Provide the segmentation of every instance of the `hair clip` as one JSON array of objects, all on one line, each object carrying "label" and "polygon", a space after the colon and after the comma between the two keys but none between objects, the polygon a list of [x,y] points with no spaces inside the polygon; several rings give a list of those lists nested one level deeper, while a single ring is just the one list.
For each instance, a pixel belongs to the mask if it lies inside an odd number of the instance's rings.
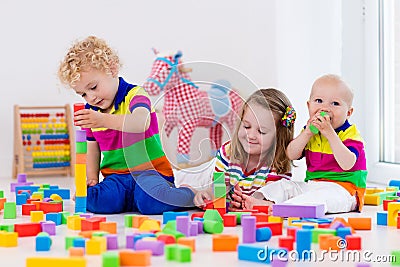
[{"label": "hair clip", "polygon": [[285,113],[282,118],[282,125],[288,128],[288,127],[292,126],[295,122],[296,117],[296,113],[295,109],[291,106],[288,106],[286,109]]}]

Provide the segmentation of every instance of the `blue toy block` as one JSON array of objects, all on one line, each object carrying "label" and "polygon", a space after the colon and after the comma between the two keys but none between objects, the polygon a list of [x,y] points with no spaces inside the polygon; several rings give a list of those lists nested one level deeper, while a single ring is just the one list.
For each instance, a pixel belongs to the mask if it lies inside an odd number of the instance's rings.
[{"label": "blue toy block", "polygon": [[400,180],[392,180],[390,181],[389,182],[389,186],[393,186],[398,187],[400,188]]},{"label": "blue toy block", "polygon": [[83,238],[77,238],[73,240],[73,247],[80,247],[85,248],[86,246],[86,240]]},{"label": "blue toy block", "polygon": [[238,247],[238,259],[241,260],[261,263],[270,264],[273,256],[278,254],[280,258],[287,258],[288,256],[287,250],[282,248],[271,248],[266,245],[262,246],[254,244],[239,244]]},{"label": "blue toy block", "polygon": [[312,225],[303,224],[302,227],[302,229],[307,229],[311,230],[315,228],[315,227],[316,226]]},{"label": "blue toy block", "polygon": [[192,220],[195,221],[199,221],[204,222],[204,218],[196,217]]},{"label": "blue toy block", "polygon": [[19,190],[29,190],[31,194],[38,191],[40,187],[41,186],[37,186],[30,185],[26,186],[17,186],[16,185],[15,190],[16,194]]},{"label": "blue toy block", "polygon": [[36,242],[36,251],[49,251],[52,243],[52,241],[48,233],[42,232],[37,235],[35,240]]},{"label": "blue toy block", "polygon": [[312,238],[312,231],[308,229],[298,229],[296,232],[296,249],[298,253],[299,259],[308,259],[310,255],[311,246]]},{"label": "blue toy block", "polygon": [[20,205],[25,204],[27,203],[27,199],[30,197],[28,193],[26,192],[19,194],[16,195],[16,205]]},{"label": "blue toy block", "polygon": [[46,221],[52,221],[57,225],[61,225],[62,223],[62,214],[60,213],[47,213],[46,216]]},{"label": "blue toy block", "polygon": [[44,190],[44,198],[49,197],[53,194],[57,194],[58,195],[63,199],[70,199],[70,190],[68,189],[46,189],[48,190]]},{"label": "blue toy block", "polygon": [[137,241],[143,238],[148,237],[156,237],[156,235],[152,233],[142,233],[144,234],[136,235],[133,237],[133,245],[135,245],[136,241]]},{"label": "blue toy block", "polygon": [[187,212],[179,212],[167,211],[169,212],[164,212],[163,215],[163,224],[165,224],[169,221],[176,220],[176,217],[179,216],[189,216],[189,213]]},{"label": "blue toy block", "polygon": [[260,228],[257,228],[256,231],[256,241],[258,242],[269,241],[272,235],[272,232],[270,228],[268,227],[264,227]]},{"label": "blue toy block", "polygon": [[388,220],[388,212],[386,211],[381,211],[377,212],[377,225],[382,225],[387,226]]},{"label": "blue toy block", "polygon": [[352,235],[352,232],[350,227],[341,227],[336,230],[336,235],[340,237],[345,240],[347,235]]},{"label": "blue toy block", "polygon": [[87,197],[76,197],[75,200],[75,206],[78,207],[85,208],[86,210],[87,202]]}]

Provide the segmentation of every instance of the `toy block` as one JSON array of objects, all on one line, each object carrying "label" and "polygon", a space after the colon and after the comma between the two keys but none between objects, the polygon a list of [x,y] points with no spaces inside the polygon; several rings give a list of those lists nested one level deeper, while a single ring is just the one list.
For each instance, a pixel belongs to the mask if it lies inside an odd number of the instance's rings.
[{"label": "toy block", "polygon": [[258,242],[269,241],[272,235],[272,233],[271,229],[267,227],[262,227],[264,228],[257,228],[256,231],[256,241]]},{"label": "toy block", "polygon": [[150,219],[148,216],[144,215],[138,215],[132,218],[132,227],[135,228],[139,228],[144,221]]},{"label": "toy block", "polygon": [[191,214],[191,220],[194,220],[196,218],[203,218],[204,212],[195,212]]},{"label": "toy block", "polygon": [[[214,184],[213,188],[214,192],[214,199],[218,199],[220,198],[225,199],[226,197],[226,191],[227,189],[225,183],[221,183],[223,184]],[[214,204],[215,206],[215,203]]]},{"label": "toy block", "polygon": [[32,211],[36,211],[36,205],[32,204],[22,204],[22,215],[30,215],[31,210]]},{"label": "toy block", "polygon": [[312,235],[312,231],[307,229],[298,229],[296,232],[296,251],[297,249],[299,259],[308,259],[308,257],[311,256],[307,253],[303,253],[306,251],[310,251],[311,247]]},{"label": "toy block", "polygon": [[196,248],[195,241],[196,239],[195,238],[187,237],[182,237],[177,240],[177,244],[179,244],[187,246],[191,248],[191,251],[192,253],[195,252]]},{"label": "toy block", "polygon": [[107,249],[108,250],[114,250],[118,249],[118,236],[115,234],[107,234],[109,235],[105,236],[106,237]]},{"label": "toy block", "polygon": [[236,216],[235,214],[231,214],[227,213],[228,214],[224,214],[223,217],[224,227],[235,227],[237,225],[237,221]]},{"label": "toy block", "polygon": [[72,257],[83,257],[85,253],[85,251],[83,247],[70,247],[68,251],[69,252],[69,256]]},{"label": "toy block", "polygon": [[134,216],[137,216],[134,214],[127,214],[125,215],[124,216],[124,226],[130,228],[132,227],[132,221]]},{"label": "toy block", "polygon": [[61,196],[57,194],[54,193],[50,195],[50,199],[52,199],[54,201],[62,201],[63,200]]},{"label": "toy block", "polygon": [[330,243],[329,239],[335,235],[329,234],[320,234],[319,236],[318,234],[318,238],[319,248],[322,250],[330,250]]},{"label": "toy block", "polygon": [[283,219],[284,221],[283,217],[275,216],[270,215],[270,216],[267,217],[267,222],[276,222],[283,223]]},{"label": "toy block", "polygon": [[25,267],[55,267],[53,266],[62,267],[68,267],[72,266],[77,267],[86,267],[87,263],[87,260],[83,257],[75,257],[71,258],[65,257],[57,257],[59,258],[54,257],[50,258],[51,257],[29,257],[26,259],[26,263]]},{"label": "toy block", "polygon": [[72,244],[73,247],[78,247],[85,248],[86,246],[86,242],[85,238],[81,238],[80,237],[73,239]]},{"label": "toy block", "polygon": [[176,220],[171,220],[169,221],[168,221],[165,225],[163,229],[163,231],[167,229],[174,230],[176,230]]},{"label": "toy block", "polygon": [[5,198],[0,198],[0,210],[3,210],[4,208],[4,203],[6,203],[7,199]]},{"label": "toy block", "polygon": [[214,211],[215,209],[219,214],[221,217],[225,214],[226,214],[226,208],[220,208],[214,207]]},{"label": "toy block", "polygon": [[33,185],[33,182],[20,183],[16,182],[18,183],[10,183],[10,192],[17,192],[17,188],[23,186],[28,186]]},{"label": "toy block", "polygon": [[214,202],[212,201],[205,201],[205,207],[202,209],[206,210],[210,209],[214,209]]},{"label": "toy block", "polygon": [[329,248],[328,250],[333,250],[338,251],[345,248],[346,243],[341,237],[337,236],[330,236],[332,237],[328,237],[326,240],[327,243]]},{"label": "toy block", "polygon": [[287,255],[287,253],[286,249],[282,248],[271,248],[268,246],[263,246],[251,244],[239,244],[237,248],[238,252],[238,258],[239,260],[255,262],[267,264],[270,264],[273,257],[273,255]]},{"label": "toy block", "polygon": [[298,217],[315,218],[319,218],[324,216],[325,215],[324,206],[323,204],[309,205],[305,205],[285,204],[274,204],[272,207],[272,213],[274,216],[285,217]]},{"label": "toy block", "polygon": [[282,223],[276,222],[259,222],[261,223],[256,223],[256,228],[261,228],[266,227],[270,228],[271,231],[273,236],[278,235],[282,235]]},{"label": "toy block", "polygon": [[18,245],[18,234],[15,232],[10,232],[0,231],[0,247],[17,247]]},{"label": "toy block", "polygon": [[200,221],[199,219],[201,218],[195,218],[195,220],[191,223],[196,224],[197,224],[197,233],[200,234],[204,233],[204,227],[202,217]]},{"label": "toy block", "polygon": [[371,218],[369,217],[350,217],[346,220],[348,220],[348,222],[354,230],[371,230]]},{"label": "toy block", "polygon": [[44,215],[45,214],[52,212],[59,212],[63,211],[63,202],[61,201],[54,201],[50,202],[40,202],[39,205],[39,210],[43,211]]},{"label": "toy block", "polygon": [[43,211],[31,211],[30,215],[31,219],[31,222],[39,222],[44,220],[44,216]]},{"label": "toy block", "polygon": [[119,251],[120,265],[123,266],[150,266],[151,264],[151,251],[147,250],[136,251],[130,250],[121,250]]},{"label": "toy block", "polygon": [[163,224],[165,224],[169,221],[176,220],[176,217],[179,216],[189,216],[189,213],[187,212],[179,212],[167,211],[169,212],[164,212],[163,215]]},{"label": "toy block", "polygon": [[352,234],[351,229],[352,228],[345,227],[341,227],[343,228],[338,228],[336,231],[336,235],[342,238],[343,239],[347,238],[345,237]]},{"label": "toy block", "polygon": [[[262,213],[256,212],[258,213],[252,213],[251,215],[255,217],[256,217],[256,222],[268,222],[269,220],[269,216],[267,214],[263,213]],[[279,216],[278,218],[280,218]]]},{"label": "toy block", "polygon": [[294,242],[294,238],[291,236],[287,236],[283,237],[279,237],[278,240],[278,245],[279,247],[287,249],[288,251],[292,251],[293,250]]},{"label": "toy block", "polygon": [[223,223],[218,221],[206,220],[204,220],[203,223],[203,229],[205,233],[216,234],[222,233],[224,228]]},{"label": "toy block", "polygon": [[257,210],[258,212],[267,214],[267,216],[270,212],[270,206],[253,206],[253,209]]},{"label": "toy block", "polygon": [[165,244],[161,241],[156,241],[158,240],[153,241],[149,241],[145,240],[142,239],[135,242],[134,247],[134,248],[136,251],[147,250],[151,251],[151,254],[155,256],[163,255],[164,254],[164,250]]},{"label": "toy block", "polygon": [[381,204],[381,202],[380,195],[376,193],[374,194],[366,194],[364,197],[364,204],[367,205],[373,205],[377,206]]},{"label": "toy block", "polygon": [[171,244],[165,246],[165,252],[166,260],[169,261],[175,261],[183,263],[186,262],[191,262],[191,249],[190,247],[178,244]]},{"label": "toy block", "polygon": [[117,232],[117,223],[115,222],[100,222],[100,230],[103,231],[113,234],[116,234]]},{"label": "toy block", "polygon": [[20,194],[17,194],[16,197],[16,205],[20,205],[25,204],[27,203],[27,199],[30,197],[28,193],[24,193]]},{"label": "toy block", "polygon": [[61,225],[61,221],[62,217],[60,213],[47,213],[46,216],[46,221],[51,221],[55,223],[57,225]]},{"label": "toy block", "polygon": [[71,230],[81,230],[81,222],[83,218],[78,215],[72,215],[67,217],[67,228]]},{"label": "toy block", "polygon": [[172,229],[166,228],[168,229],[163,229],[163,231],[158,233],[161,233],[171,235],[175,237],[175,239],[178,239],[182,237],[184,237],[186,236],[182,233],[178,231]]},{"label": "toy block", "polygon": [[199,234],[198,227],[199,229],[199,224],[198,220],[197,222],[190,221],[189,228],[189,235],[192,236],[196,236]]},{"label": "toy block", "polygon": [[242,243],[255,243],[256,241],[256,218],[252,216],[246,216],[241,219],[242,224]]},{"label": "toy block", "polygon": [[2,190],[0,190],[0,198],[4,198],[4,191]]},{"label": "toy block", "polygon": [[5,202],[4,205],[4,211],[3,218],[6,219],[16,219],[16,203],[14,202]]},{"label": "toy block", "polygon": [[65,249],[67,250],[71,247],[73,247],[74,240],[77,239],[82,238],[78,236],[66,236],[65,239]]},{"label": "toy block", "polygon": [[344,219],[340,217],[337,217],[331,222],[330,229],[337,229],[343,227],[347,227],[351,228],[351,232],[354,233],[354,229],[352,229],[351,225]]},{"label": "toy block", "polygon": [[217,221],[223,223],[223,220],[221,216],[218,212],[218,211],[211,209],[207,209],[204,214],[203,217],[204,221],[205,220]]},{"label": "toy block", "polygon": [[81,223],[81,230],[83,231],[87,231],[92,230],[90,231],[96,230],[100,230],[100,225],[101,221],[97,218],[89,218],[85,220],[82,220]]},{"label": "toy block", "polygon": [[61,213],[60,211],[61,217],[61,224],[67,224],[67,219],[70,215],[70,212],[68,211],[62,211]]},{"label": "toy block", "polygon": [[49,251],[52,243],[52,241],[49,235],[49,234],[42,232],[36,236],[35,241],[36,246],[35,247],[36,251]]},{"label": "toy block", "polygon": [[215,202],[213,203],[214,209],[220,208],[226,210],[226,198],[222,197],[224,198],[215,198],[213,201]]},{"label": "toy block", "polygon": [[[63,200],[70,199],[70,189],[62,188],[59,188],[55,189],[48,189],[44,191],[44,197],[50,197],[55,194],[61,197],[62,199]],[[52,200],[61,200],[57,198]]]},{"label": "toy block", "polygon": [[176,242],[176,240],[174,236],[173,235],[161,234],[157,236],[157,240],[164,242],[164,244],[175,244]]},{"label": "toy block", "polygon": [[27,204],[34,204],[36,208],[36,210],[39,210],[40,202],[41,202],[40,199],[31,199],[33,198],[27,200]]},{"label": "toy block", "polygon": [[237,225],[240,225],[241,223],[241,221],[242,215],[249,214],[247,215],[251,215],[251,212],[246,212],[236,211],[234,212],[228,212],[228,214],[235,214],[237,219]]},{"label": "toy block", "polygon": [[14,232],[14,224],[4,224],[0,225],[0,231],[13,232]]},{"label": "toy block", "polygon": [[18,223],[14,225],[14,231],[18,233],[18,237],[36,236],[37,234],[41,232],[41,227],[40,223]]},{"label": "toy block", "polygon": [[212,250],[215,251],[237,251],[237,246],[239,243],[239,238],[237,235],[229,234],[216,234],[212,235]]},{"label": "toy block", "polygon": [[114,252],[108,251],[102,254],[102,266],[105,267],[119,267],[120,265],[120,261],[119,254],[118,252]]},{"label": "toy block", "polygon": [[44,193],[42,192],[34,192],[33,194],[32,192],[31,198],[34,199],[38,199],[39,201],[43,201],[44,195]]},{"label": "toy block", "polygon": [[42,221],[44,222],[40,222],[42,230],[42,232],[48,233],[50,235],[56,235],[56,224],[52,221]]},{"label": "toy block", "polygon": [[160,222],[161,221],[150,219],[146,219],[148,220],[143,221],[139,228],[139,231],[143,231],[147,232],[152,231],[161,231]]},{"label": "toy block", "polygon": [[393,261],[390,263],[394,266],[400,266],[400,250],[395,250],[397,251],[391,251],[391,254]]},{"label": "toy block", "polygon": [[176,219],[176,230],[182,233],[186,236],[189,236],[189,216],[177,216]]},{"label": "toy block", "polygon": [[221,184],[225,185],[225,173],[223,172],[214,172],[213,175],[214,186],[216,184]]},{"label": "toy block", "polygon": [[286,229],[287,233],[286,231],[287,236],[292,236],[295,242],[296,240],[296,233],[299,228],[295,227],[287,227]]},{"label": "toy block", "polygon": [[349,250],[361,250],[361,237],[356,235],[349,235],[345,238],[347,245],[346,249]]},{"label": "toy block", "polygon": [[105,237],[92,237],[92,238],[86,241],[86,254],[89,255],[99,255],[104,252],[105,252],[107,248],[106,239]]},{"label": "toy block", "polygon": [[397,219],[400,208],[400,202],[396,202],[394,203],[388,203],[388,216],[387,225],[390,226],[397,226]]},{"label": "toy block", "polygon": [[[319,235],[326,234],[330,234],[334,236],[336,235],[337,230],[335,229],[325,229],[317,228],[312,230],[312,243],[316,243],[315,244],[319,243]],[[341,229],[340,227],[339,229]]]}]

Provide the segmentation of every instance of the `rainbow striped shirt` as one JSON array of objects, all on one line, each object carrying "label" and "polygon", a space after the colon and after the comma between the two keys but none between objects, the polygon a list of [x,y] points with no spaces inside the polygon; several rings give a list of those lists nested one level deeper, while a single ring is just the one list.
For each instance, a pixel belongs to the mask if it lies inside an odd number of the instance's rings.
[{"label": "rainbow striped shirt", "polygon": [[[135,108],[144,107],[150,111],[150,126],[144,133],[129,133],[106,128],[98,128],[86,129],[88,141],[94,141],[98,142],[103,157],[100,166],[101,173],[105,177],[111,174],[124,174],[136,171],[151,170],[155,170],[170,182],[174,181],[172,169],[169,162],[166,157],[161,144],[156,114],[151,105],[151,101],[143,88],[126,83],[122,78],[119,78],[119,86],[114,105],[110,113],[117,115],[131,114]],[[86,104],[86,107],[101,112],[98,108]]]},{"label": "rainbow striped shirt", "polygon": [[354,165],[350,170],[344,171],[339,165],[335,159],[328,141],[325,137],[320,134],[317,134],[312,137],[305,148],[305,154],[307,169],[305,181],[317,179],[336,182],[346,188],[352,195],[356,194],[359,204],[359,211],[362,208],[366,185],[367,172],[366,165],[366,159],[363,140],[355,125],[352,125],[347,121],[340,127],[335,130],[343,144],[356,155],[357,159]]},{"label": "rainbow striped shirt", "polygon": [[225,176],[225,183],[230,186],[234,186],[238,183],[243,193],[247,195],[251,195],[260,188],[266,185],[267,182],[271,181],[275,181],[279,180],[283,178],[290,179],[291,174],[277,174],[276,171],[265,165],[251,173],[247,174],[244,170],[245,167],[240,165],[241,164],[232,163],[230,159],[231,152],[231,148],[230,141],[224,143],[218,151],[216,156],[215,171],[218,172],[224,172]]}]

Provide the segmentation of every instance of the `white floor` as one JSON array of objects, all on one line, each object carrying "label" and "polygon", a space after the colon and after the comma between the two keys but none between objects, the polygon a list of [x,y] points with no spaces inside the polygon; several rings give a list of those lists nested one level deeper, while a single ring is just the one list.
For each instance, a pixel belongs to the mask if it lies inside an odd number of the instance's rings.
[{"label": "white floor", "polygon": [[[365,206],[363,213],[351,213],[337,215],[344,218],[351,217],[371,217],[373,223],[372,230],[368,231],[357,231],[357,235],[362,236],[362,245],[363,249],[360,253],[361,262],[366,262],[370,258],[369,266],[392,266],[388,263],[378,263],[373,261],[390,255],[392,250],[400,250],[400,230],[394,227],[376,226],[376,212],[382,210],[382,206]],[[78,234],[78,231],[68,230],[65,225],[57,226],[57,235],[52,237],[52,246],[50,252],[35,252],[35,241],[34,237],[27,237],[19,238],[18,243],[18,247],[10,248],[4,248],[0,247],[0,266],[15,267],[26,266],[25,259],[32,256],[57,257],[64,257],[68,256],[68,252],[64,249],[66,236],[73,236]],[[196,237],[196,252],[192,254],[192,263],[183,263],[169,262],[165,260],[165,256],[153,256],[151,260],[153,266],[175,266],[179,265],[186,266],[262,266],[262,263],[255,263],[244,261],[239,261],[236,252],[213,252],[211,246],[211,235],[207,234],[203,234]],[[357,266],[358,262],[357,258],[350,254],[350,260],[345,260],[349,256],[344,250],[343,253],[325,255],[323,262],[299,262],[289,261],[288,266],[311,266],[315,265],[332,266],[339,264],[342,266]],[[71,178],[32,178],[27,179],[37,184],[46,183],[53,185],[59,185],[60,188],[74,188],[74,180]],[[124,214],[106,216],[108,221],[116,221],[118,224],[119,244],[119,248],[125,248],[125,235],[133,230],[124,227]],[[2,178],[0,181],[0,189],[5,191],[6,197],[13,201],[15,196],[10,193],[10,183],[16,181],[9,178]],[[29,216],[21,216],[21,210],[19,206],[17,219],[9,220],[3,220],[2,210],[0,213],[0,224],[10,224],[20,222],[27,222],[30,220]],[[101,256],[86,256],[88,267],[101,266]],[[270,241],[259,243],[262,248],[266,246],[276,248],[278,243],[278,236],[273,236]],[[229,233],[238,234],[241,240],[241,225],[233,228],[225,228],[223,233]],[[74,208],[73,202],[68,200],[64,204],[64,210],[73,212]],[[316,256],[323,257],[317,245],[313,244],[312,249],[316,252]],[[156,219],[162,220],[162,216],[152,216]]]}]

